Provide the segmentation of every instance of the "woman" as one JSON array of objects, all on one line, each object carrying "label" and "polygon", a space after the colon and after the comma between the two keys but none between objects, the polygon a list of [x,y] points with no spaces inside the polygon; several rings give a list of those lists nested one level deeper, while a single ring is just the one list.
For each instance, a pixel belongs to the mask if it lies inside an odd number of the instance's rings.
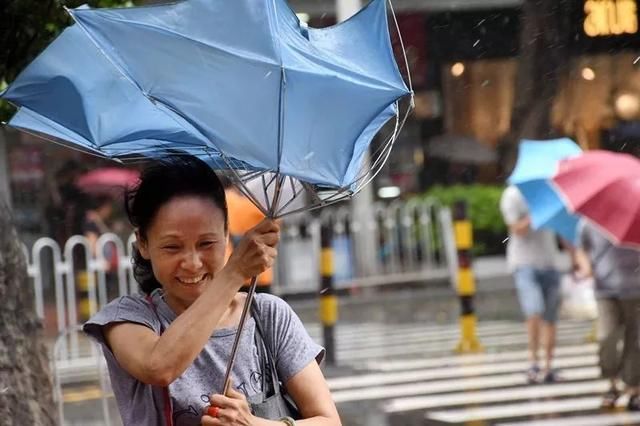
[{"label": "woman", "polygon": [[[137,235],[137,250],[134,254],[134,274],[144,294],[122,297],[111,302],[85,324],[84,330],[103,345],[115,396],[125,425],[174,425],[246,425],[259,426],[291,424],[290,419],[274,421],[257,418],[251,413],[249,402],[258,402],[262,396],[261,364],[255,339],[256,324],[253,317],[247,318],[232,375],[232,387],[227,396],[209,394],[223,389],[224,377],[246,294],[237,292],[247,279],[264,271],[274,263],[280,227],[272,221],[265,220],[250,231],[238,245],[226,264],[224,263],[227,240],[227,210],[223,187],[215,174],[205,163],[190,157],[155,164],[143,172],[139,186],[127,196],[127,213]],[[297,404],[303,418],[298,424],[311,425],[341,425],[340,420],[318,363],[322,358],[324,351],[310,339],[299,319],[286,303],[271,295],[256,295],[255,301],[265,340],[274,350],[277,373],[288,393]]]}]

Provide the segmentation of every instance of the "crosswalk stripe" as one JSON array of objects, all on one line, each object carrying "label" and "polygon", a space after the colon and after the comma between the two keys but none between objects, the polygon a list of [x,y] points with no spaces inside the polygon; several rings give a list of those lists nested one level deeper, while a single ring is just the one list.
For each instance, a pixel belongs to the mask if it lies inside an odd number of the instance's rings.
[{"label": "crosswalk stripe", "polygon": [[[387,385],[336,391],[332,392],[335,401],[339,403],[354,401],[375,400],[407,396],[432,394],[444,392],[465,391],[476,389],[515,386],[526,386],[526,377],[522,372],[485,377],[460,378],[455,380],[450,379],[427,382],[422,382],[398,385]],[[564,370],[562,374],[564,380],[593,380],[599,378],[600,370],[596,367],[581,367]]]},{"label": "crosswalk stripe", "polygon": [[[416,359],[396,360],[381,361],[377,360],[368,362],[363,365],[364,369],[385,372],[454,366],[470,365],[486,363],[491,363],[511,361],[522,359],[528,359],[529,355],[529,350],[517,350],[519,351],[474,354],[451,357],[441,357],[429,359],[420,358]],[[573,355],[594,353],[597,349],[597,344],[581,344],[573,346],[564,346],[557,348],[555,352],[556,356]]]},{"label": "crosswalk stripe", "polygon": [[439,411],[434,411],[426,413],[424,418],[449,423],[459,423],[521,417],[537,415],[542,415],[563,413],[577,411],[596,410],[600,407],[601,397],[583,397],[558,400],[544,401],[520,402],[516,404],[510,404],[480,408],[469,408],[457,410]]},{"label": "crosswalk stripe", "polygon": [[[444,368],[384,373],[377,373],[342,377],[327,380],[332,390],[370,386],[378,386],[406,382],[412,382],[448,378],[468,377],[513,372],[524,372],[529,365],[529,361],[516,361],[493,364],[465,366],[456,366]],[[596,355],[555,358],[554,366],[558,368],[565,368],[594,365],[598,360]]]},{"label": "crosswalk stripe", "polygon": [[[337,338],[338,346],[341,350],[373,348],[382,344],[386,345],[399,344],[409,341],[416,343],[421,342],[433,342],[450,340],[453,337],[460,335],[450,329],[436,332],[426,332],[418,330],[407,332],[399,331],[389,335],[383,334],[367,337]],[[524,328],[519,324],[514,324],[510,325],[504,325],[487,328],[479,328],[478,333],[479,338],[502,335],[524,334]],[[566,334],[582,334],[583,337],[589,330],[589,326],[581,325],[576,325],[569,327],[560,327],[557,333]]]},{"label": "crosswalk stripe", "polygon": [[[338,337],[368,337],[372,335],[387,334],[392,334],[396,332],[409,332],[414,331],[423,333],[449,331],[456,327],[456,324],[407,323],[400,323],[396,324],[390,323],[378,323],[373,322],[369,323],[349,324],[342,324],[338,323],[335,330]],[[510,326],[516,324],[523,324],[518,322],[501,320],[503,321],[484,321],[478,325],[479,328],[488,327]],[[305,329],[312,335],[321,335],[323,328],[320,324],[316,323],[305,324]],[[584,322],[570,322],[562,325],[571,326],[575,324],[580,324]]]},{"label": "crosswalk stripe", "polygon": [[[437,342],[429,341],[415,343],[411,342],[400,344],[385,346],[379,346],[371,348],[357,348],[340,350],[338,345],[337,358],[341,361],[348,361],[365,360],[375,358],[380,358],[402,356],[424,353],[445,353],[454,349],[460,338],[454,335],[450,339]],[[523,331],[522,334],[514,335],[481,337],[480,342],[486,347],[496,346],[502,348],[510,346],[523,345],[527,344],[527,336]],[[564,334],[561,330],[558,334],[557,340],[558,344],[575,344],[585,340],[585,335],[581,335],[572,331]]]},{"label": "crosswalk stripe", "polygon": [[419,397],[401,398],[393,399],[384,404],[384,412],[390,413],[450,406],[472,404],[483,404],[497,402],[502,402],[555,397],[567,395],[575,396],[579,395],[604,393],[608,388],[608,383],[605,379],[575,383],[562,383],[551,385],[545,385],[527,386],[523,388],[513,388],[485,391],[478,391]]},{"label": "crosswalk stripe", "polygon": [[580,416],[564,417],[549,419],[518,422],[500,423],[495,426],[619,426],[640,423],[640,413],[634,412],[622,412],[618,413],[611,413],[593,414],[586,416]]},{"label": "crosswalk stripe", "polygon": [[[335,331],[337,336],[365,336],[369,333],[376,334],[383,332],[393,333],[399,330],[418,330],[424,332],[448,330],[458,329],[457,323],[448,323],[436,324],[428,322],[392,323],[369,322],[357,323],[345,323],[337,322]],[[478,328],[499,326],[503,325],[524,327],[524,323],[520,321],[508,320],[483,320],[481,319],[478,324]],[[593,321],[583,320],[563,320],[557,323],[559,328],[566,327],[573,327],[578,325],[587,326],[591,325]],[[323,327],[320,323],[314,322],[304,324],[305,328],[309,333],[318,335],[322,334]]]},{"label": "crosswalk stripe", "polygon": [[[399,335],[410,337],[430,336],[435,337],[450,335],[459,332],[458,327],[450,325],[446,326],[430,327],[413,325],[409,327],[400,325],[396,326],[384,325],[380,325],[376,328],[372,327],[367,327],[359,332],[356,330],[347,333],[343,332],[339,332],[340,328],[336,328],[336,338],[345,342],[360,341],[369,341],[373,339],[393,338]],[[515,332],[522,332],[524,329],[523,323],[506,321],[486,324],[482,324],[478,326],[478,333],[489,333],[507,330]],[[588,329],[592,327],[592,324],[585,322],[574,322],[576,323],[560,324],[557,330],[569,330]],[[312,338],[319,338],[323,334],[321,329],[315,330],[306,329]]]}]

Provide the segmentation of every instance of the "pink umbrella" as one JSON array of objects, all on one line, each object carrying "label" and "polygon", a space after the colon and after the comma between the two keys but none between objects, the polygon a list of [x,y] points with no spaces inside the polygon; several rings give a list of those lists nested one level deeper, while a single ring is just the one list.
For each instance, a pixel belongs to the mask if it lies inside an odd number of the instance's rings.
[{"label": "pink umbrella", "polygon": [[123,168],[107,167],[91,171],[79,177],[75,182],[78,188],[88,193],[96,195],[103,194],[113,194],[121,191],[125,188],[133,187],[138,182],[139,176],[139,171]]},{"label": "pink umbrella", "polygon": [[560,162],[558,171],[553,179],[556,188],[570,210],[586,217],[596,224],[617,244],[640,247],[640,161],[632,155],[595,150]]}]

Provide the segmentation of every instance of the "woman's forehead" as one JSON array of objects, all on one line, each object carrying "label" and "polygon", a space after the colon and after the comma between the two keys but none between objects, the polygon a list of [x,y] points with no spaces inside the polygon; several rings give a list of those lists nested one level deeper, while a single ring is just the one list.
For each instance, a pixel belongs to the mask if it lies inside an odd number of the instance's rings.
[{"label": "woman's forehead", "polygon": [[219,232],[220,228],[224,231],[224,215],[221,209],[211,200],[202,197],[192,196],[187,196],[183,197],[177,197],[170,200],[159,209],[154,219],[150,228],[151,232],[163,234],[181,234],[197,232]]}]

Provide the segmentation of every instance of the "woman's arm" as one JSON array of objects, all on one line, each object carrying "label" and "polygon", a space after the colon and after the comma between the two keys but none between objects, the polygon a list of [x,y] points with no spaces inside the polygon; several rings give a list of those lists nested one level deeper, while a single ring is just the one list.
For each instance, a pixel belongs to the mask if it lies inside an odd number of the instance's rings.
[{"label": "woman's arm", "polygon": [[323,374],[317,362],[314,360],[292,377],[285,383],[285,387],[290,396],[294,399],[301,413],[305,420],[296,421],[296,425],[341,426],[341,421],[327,383]]},{"label": "woman's arm", "polygon": [[247,234],[225,266],[214,278],[212,283],[208,286],[193,304],[177,317],[160,337],[145,326],[131,323],[118,323],[105,328],[105,338],[119,363],[128,373],[144,383],[162,386],[170,384],[188,368],[202,350],[236,294],[247,278],[260,273],[272,265],[276,255],[275,245],[277,245],[279,226],[271,221],[264,221]]}]

